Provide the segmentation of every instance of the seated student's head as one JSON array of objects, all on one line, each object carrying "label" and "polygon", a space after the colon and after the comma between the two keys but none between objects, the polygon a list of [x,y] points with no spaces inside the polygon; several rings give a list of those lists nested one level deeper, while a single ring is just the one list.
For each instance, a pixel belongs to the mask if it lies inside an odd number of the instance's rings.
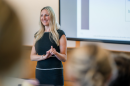
[{"label": "seated student's head", "polygon": [[71,80],[75,81],[73,82],[75,83],[79,85],[77,86],[105,86],[109,81],[110,80],[113,73],[113,69],[114,65],[113,60],[110,55],[108,51],[95,44],[87,44],[87,45],[73,50],[69,55],[68,60],[67,66],[68,70],[67,69],[68,75],[69,77],[70,75]]},{"label": "seated student's head", "polygon": [[113,82],[109,85],[112,86],[130,86],[130,56],[129,56],[125,54],[118,54],[114,56],[114,58],[118,71],[118,75],[116,79],[112,81]]},{"label": "seated student's head", "polygon": [[14,11],[3,1],[5,0],[0,0],[0,78],[4,75],[6,75],[13,66],[20,58],[22,43],[22,29],[18,18]]}]

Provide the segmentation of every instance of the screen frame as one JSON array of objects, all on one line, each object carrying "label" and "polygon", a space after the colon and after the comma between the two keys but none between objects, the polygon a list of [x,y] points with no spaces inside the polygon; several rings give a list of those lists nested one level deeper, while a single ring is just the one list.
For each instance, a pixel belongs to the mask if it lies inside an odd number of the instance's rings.
[{"label": "screen frame", "polygon": [[[130,41],[122,41],[118,40],[120,41],[116,40],[107,40],[99,39],[95,39],[81,38],[77,38],[67,37],[67,41],[68,40],[72,41],[70,40],[75,41],[82,41],[95,42],[99,42],[106,43],[119,44],[125,44],[130,45]],[[61,20],[60,22],[61,17],[60,10],[61,9],[60,6],[60,0],[59,1],[59,23],[61,26]]]}]

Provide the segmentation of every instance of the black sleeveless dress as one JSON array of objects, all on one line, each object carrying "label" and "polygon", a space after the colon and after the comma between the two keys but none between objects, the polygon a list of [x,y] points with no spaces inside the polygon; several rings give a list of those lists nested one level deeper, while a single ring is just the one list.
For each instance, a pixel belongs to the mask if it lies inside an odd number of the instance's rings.
[{"label": "black sleeveless dress", "polygon": [[[36,71],[36,79],[38,79],[41,85],[48,85],[59,86],[63,86],[64,84],[63,70],[63,66],[61,61],[59,60],[54,56],[53,56],[49,58],[48,59],[39,61],[37,62]],[[37,41],[35,45],[35,49],[38,55],[45,55],[46,53],[46,51],[50,50],[51,46],[56,49],[56,51],[60,53],[59,45],[58,47],[57,45],[51,37],[51,39],[50,41],[49,34],[52,34],[49,32],[45,32],[43,36],[42,36],[40,40]],[[57,31],[59,35],[59,40],[63,34],[64,35],[65,35],[64,31],[63,31],[59,29]]]}]

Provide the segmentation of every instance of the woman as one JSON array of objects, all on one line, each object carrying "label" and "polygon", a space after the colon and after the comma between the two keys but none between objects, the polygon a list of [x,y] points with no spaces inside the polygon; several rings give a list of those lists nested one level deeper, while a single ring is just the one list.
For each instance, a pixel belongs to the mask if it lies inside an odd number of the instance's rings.
[{"label": "woman", "polygon": [[62,62],[65,62],[67,59],[67,47],[65,34],[62,30],[58,29],[60,28],[58,23],[57,23],[55,14],[52,8],[48,6],[46,7],[44,7],[41,11],[40,17],[41,29],[37,32],[35,33],[34,38],[35,36],[34,41],[31,53],[31,57],[30,55],[32,61],[39,61],[37,62],[36,71],[36,79],[38,79],[41,85],[42,84],[63,86],[64,84],[63,73],[63,69]]},{"label": "woman", "polygon": [[114,65],[113,60],[110,55],[109,52],[99,46],[95,44],[88,44],[88,45],[75,49],[69,54],[68,67],[67,65],[68,70],[67,70],[69,78],[74,82],[74,86],[107,86],[109,82],[113,77],[112,74],[113,76],[116,70],[114,70],[114,68],[116,69]]}]

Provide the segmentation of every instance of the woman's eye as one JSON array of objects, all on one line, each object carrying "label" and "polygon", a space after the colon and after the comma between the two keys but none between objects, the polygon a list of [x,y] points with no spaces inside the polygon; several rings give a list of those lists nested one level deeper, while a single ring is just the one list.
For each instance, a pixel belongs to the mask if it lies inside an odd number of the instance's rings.
[{"label": "woman's eye", "polygon": [[50,15],[46,15],[44,16],[48,16]]},{"label": "woman's eye", "polygon": [[42,14],[41,17],[43,16]]}]

